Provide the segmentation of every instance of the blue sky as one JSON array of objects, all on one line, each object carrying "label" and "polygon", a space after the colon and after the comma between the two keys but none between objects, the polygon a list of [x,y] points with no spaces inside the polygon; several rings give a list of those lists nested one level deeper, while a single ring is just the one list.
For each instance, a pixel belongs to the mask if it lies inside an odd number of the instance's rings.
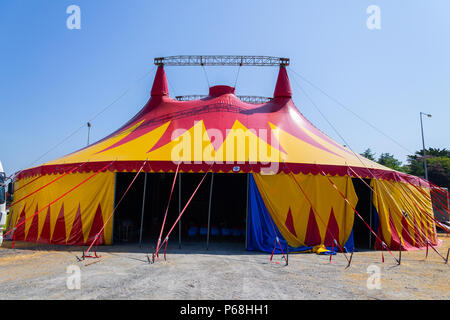
[{"label": "blue sky", "polygon": [[[129,89],[125,95],[92,122],[91,143],[107,135],[131,118],[148,100],[154,74],[153,57],[186,54],[234,54],[283,56],[291,58],[291,68],[305,77],[399,142],[404,148],[400,147],[331,101],[290,72],[295,104],[308,119],[339,143],[344,143],[298,88],[293,78],[301,85],[355,151],[360,153],[369,147],[378,154],[388,151],[404,162],[407,154],[421,148],[419,111],[434,114],[431,119],[424,119],[426,146],[449,148],[448,122],[450,113],[450,0],[429,0],[265,1],[157,1],[135,0],[131,1],[81,0],[0,0],[0,107],[3,136],[0,157],[7,173],[23,169]],[[197,67],[166,67],[171,96],[187,94],[206,94],[208,86],[202,69]],[[243,67],[240,72],[236,90],[238,94],[272,96],[278,69]],[[39,164],[86,146],[87,128],[83,129],[40,159]],[[234,84],[237,67],[220,68],[206,67],[210,84]],[[66,26],[66,8],[73,3],[81,8],[81,30],[69,30]],[[381,10],[381,30],[369,30],[366,26],[368,5],[378,5]]]}]

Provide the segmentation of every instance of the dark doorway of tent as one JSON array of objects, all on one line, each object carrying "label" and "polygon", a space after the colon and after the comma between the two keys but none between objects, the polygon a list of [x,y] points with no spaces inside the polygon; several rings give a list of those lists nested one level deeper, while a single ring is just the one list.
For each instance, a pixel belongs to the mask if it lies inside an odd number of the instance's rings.
[{"label": "dark doorway of tent", "polygon": [[[179,173],[174,185],[163,233],[162,241],[172,227],[174,227],[169,237],[169,243],[200,242],[206,242],[208,231],[208,214],[210,205],[209,243],[222,242],[244,243],[246,231],[247,189],[247,174],[233,173],[208,173],[206,177],[181,217],[180,222],[175,224],[176,220],[204,176],[204,173]],[[113,243],[136,242],[156,243],[160,233],[172,188],[175,173],[141,173],[137,178],[117,208],[114,215],[113,238]],[[115,203],[118,203],[137,173],[116,173]],[[144,185],[145,179],[145,198],[144,202]]]},{"label": "dark doorway of tent", "polygon": [[[353,185],[358,199],[356,210],[370,227],[370,228],[376,232],[377,216],[372,201],[372,192],[370,188],[370,179],[366,179],[352,178]],[[375,243],[376,237],[358,215],[355,212],[354,219],[353,229],[354,245],[357,250],[373,249]]]}]

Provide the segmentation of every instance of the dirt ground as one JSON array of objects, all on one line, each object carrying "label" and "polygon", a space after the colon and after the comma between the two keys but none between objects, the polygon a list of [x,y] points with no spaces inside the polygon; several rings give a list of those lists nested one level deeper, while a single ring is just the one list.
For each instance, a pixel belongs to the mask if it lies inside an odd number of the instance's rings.
[{"label": "dirt ground", "polygon": [[[99,248],[100,259],[77,260],[81,255],[82,247],[48,246],[16,242],[14,250],[11,242],[6,241],[0,249],[0,285],[3,291],[0,299],[278,299],[450,299],[449,268],[437,254],[430,249],[426,260],[424,251],[402,252],[402,265],[397,265],[390,253],[384,252],[385,263],[381,262],[381,253],[372,251],[354,253],[351,266],[346,269],[347,261],[343,254],[334,255],[330,264],[328,256],[312,254],[289,254],[289,265],[270,263],[270,254],[244,251],[241,244],[212,244],[207,252],[204,243],[184,243],[181,250],[176,243],[169,245],[167,259],[150,264],[147,257],[151,257],[151,244],[146,244],[141,248],[136,244],[117,245]],[[450,236],[440,236],[443,243],[437,250],[445,257],[450,246]],[[78,290],[76,280],[78,275],[80,280]],[[280,256],[276,256],[274,261],[281,261]],[[380,272],[372,274],[374,270]]]}]

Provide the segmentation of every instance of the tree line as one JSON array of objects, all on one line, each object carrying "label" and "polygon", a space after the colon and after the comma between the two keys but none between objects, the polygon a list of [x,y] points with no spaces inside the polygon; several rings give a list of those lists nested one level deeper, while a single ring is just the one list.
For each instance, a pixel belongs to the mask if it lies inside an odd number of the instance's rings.
[{"label": "tree line", "polygon": [[[425,177],[424,168],[423,149],[415,152],[413,155],[407,155],[407,163],[403,164],[390,153],[381,153],[377,159],[376,154],[369,148],[360,154],[366,158],[392,169],[410,174],[421,177]],[[426,154],[428,174],[429,181],[439,186],[450,189],[450,150],[445,148],[441,149],[437,148],[426,148]]]}]

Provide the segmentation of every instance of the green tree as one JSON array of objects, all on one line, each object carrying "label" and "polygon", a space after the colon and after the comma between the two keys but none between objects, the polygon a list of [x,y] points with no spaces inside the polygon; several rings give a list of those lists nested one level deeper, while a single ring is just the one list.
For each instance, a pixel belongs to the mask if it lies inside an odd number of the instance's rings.
[{"label": "green tree", "polygon": [[370,148],[367,148],[364,152],[360,154],[361,156],[365,157],[365,158],[370,160],[375,161],[375,152],[374,154]]},{"label": "green tree", "polygon": [[392,154],[386,153],[382,153],[378,159],[377,162],[380,164],[395,170],[402,171],[406,170],[404,169],[406,168],[402,167],[402,162],[395,158]]},{"label": "green tree", "polygon": [[[446,149],[430,148],[426,150],[427,162],[428,176],[430,181],[435,184],[442,187],[450,188],[450,150]],[[407,168],[407,172],[413,175],[424,177],[424,170],[423,149],[419,151],[416,151],[414,155],[408,155],[407,163],[408,162]]]},{"label": "green tree", "polygon": [[[428,148],[430,149],[426,149],[427,159],[430,155],[430,157],[450,157],[450,150],[449,150],[445,148],[441,149],[437,148]],[[423,155],[423,149],[421,150],[416,152],[416,154],[417,154]]]}]

